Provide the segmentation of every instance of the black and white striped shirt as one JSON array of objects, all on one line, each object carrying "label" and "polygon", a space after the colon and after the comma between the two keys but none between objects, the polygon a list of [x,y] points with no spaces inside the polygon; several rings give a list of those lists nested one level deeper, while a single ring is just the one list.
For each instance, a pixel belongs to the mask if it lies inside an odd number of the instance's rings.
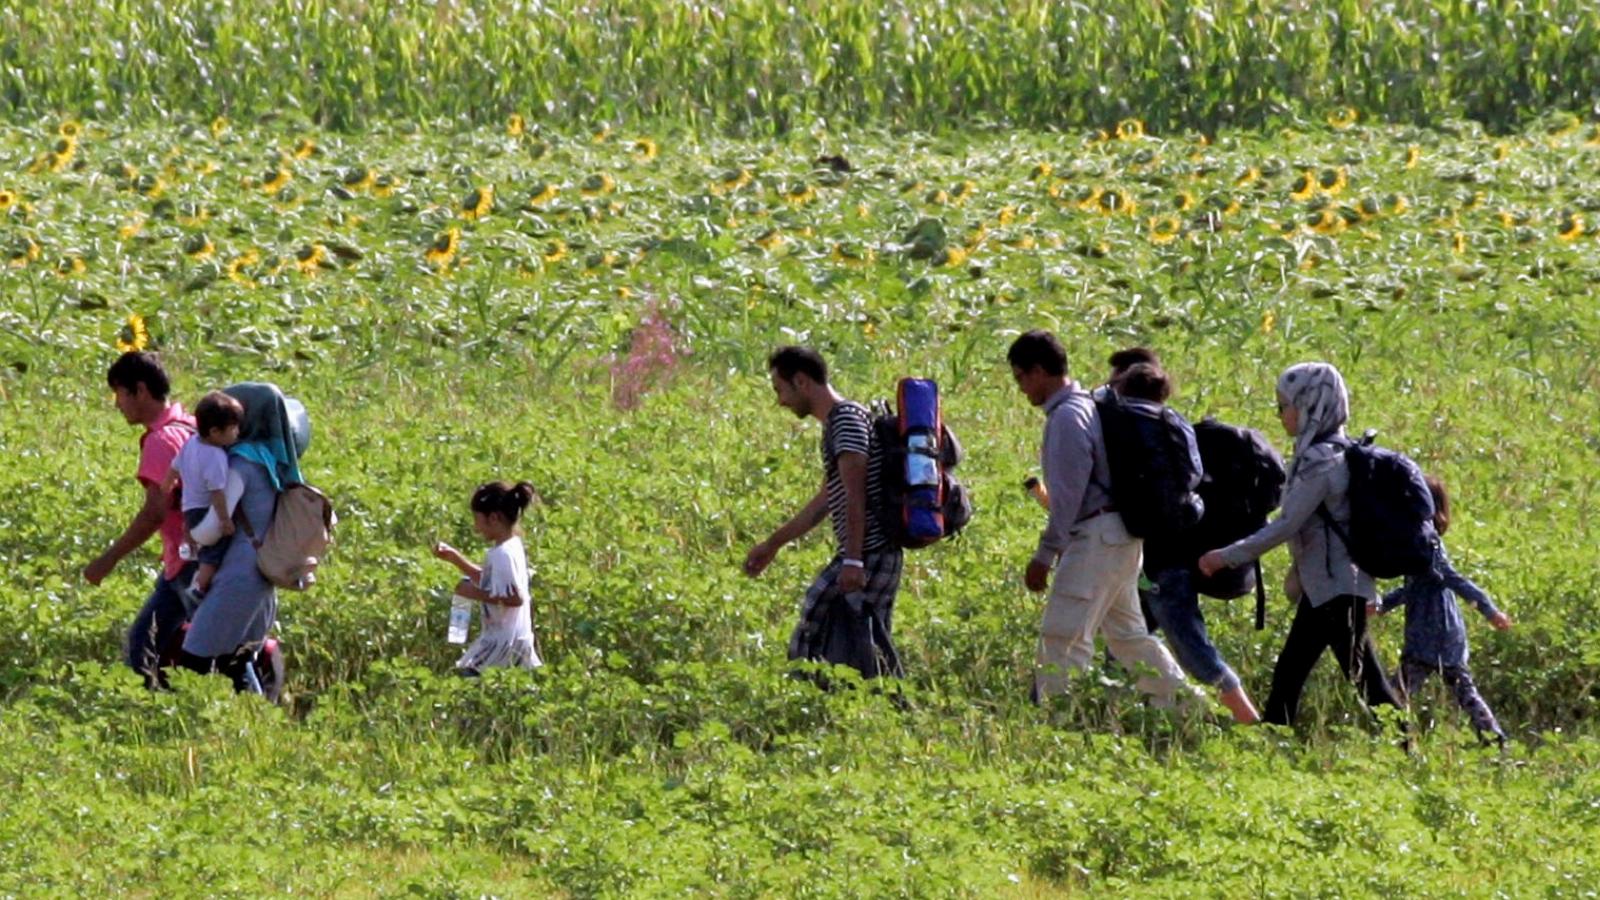
[{"label": "black and white striped shirt", "polygon": [[838,551],[844,554],[847,546],[847,503],[845,489],[837,461],[839,454],[851,452],[865,454],[867,461],[867,525],[862,549],[864,553],[887,549],[888,542],[875,511],[880,493],[881,454],[873,452],[874,433],[871,414],[860,404],[849,401],[839,401],[834,405],[825,424],[821,447],[826,476],[827,504]]}]

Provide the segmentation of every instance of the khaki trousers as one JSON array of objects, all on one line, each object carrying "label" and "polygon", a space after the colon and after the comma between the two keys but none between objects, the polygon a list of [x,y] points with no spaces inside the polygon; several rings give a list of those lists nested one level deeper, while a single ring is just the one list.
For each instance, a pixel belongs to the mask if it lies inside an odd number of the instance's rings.
[{"label": "khaki trousers", "polygon": [[1142,560],[1142,542],[1130,536],[1116,512],[1107,512],[1079,524],[1059,560],[1041,622],[1035,687],[1039,702],[1066,691],[1070,670],[1087,668],[1093,658],[1095,632],[1102,634],[1115,657],[1124,663],[1148,666],[1154,673],[1142,675],[1135,686],[1156,698],[1160,705],[1170,705],[1179,691],[1194,692],[1166,646],[1147,631],[1139,605],[1136,585]]}]

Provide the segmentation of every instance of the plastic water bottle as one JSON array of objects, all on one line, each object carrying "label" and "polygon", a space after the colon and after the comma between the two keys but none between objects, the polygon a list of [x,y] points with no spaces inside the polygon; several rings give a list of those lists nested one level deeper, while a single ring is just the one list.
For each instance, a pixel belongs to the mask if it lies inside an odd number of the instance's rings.
[{"label": "plastic water bottle", "polygon": [[448,642],[454,644],[464,644],[467,639],[473,603],[470,599],[455,593],[452,598],[449,620],[448,635]]}]

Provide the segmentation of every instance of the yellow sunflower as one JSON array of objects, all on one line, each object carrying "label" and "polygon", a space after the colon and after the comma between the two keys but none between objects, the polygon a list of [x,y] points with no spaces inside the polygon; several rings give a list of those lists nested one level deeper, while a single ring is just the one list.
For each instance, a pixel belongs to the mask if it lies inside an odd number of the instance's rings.
[{"label": "yellow sunflower", "polygon": [[633,156],[636,161],[641,163],[653,161],[657,158],[659,151],[659,145],[651,138],[640,138],[634,142],[632,146]]},{"label": "yellow sunflower", "polygon": [[1097,211],[1100,207],[1100,201],[1105,189],[1096,185],[1083,192],[1076,202],[1079,210],[1086,212]]},{"label": "yellow sunflower", "polygon": [[214,139],[218,139],[228,132],[230,125],[229,120],[222,116],[217,116],[211,122],[209,128]]},{"label": "yellow sunflower", "polygon": [[425,252],[425,258],[428,263],[436,268],[445,268],[454,258],[459,248],[460,242],[460,232],[458,228],[451,227],[439,233]]},{"label": "yellow sunflower", "polygon": [[1134,118],[1121,120],[1116,126],[1115,135],[1118,140],[1127,141],[1137,140],[1143,138],[1145,134],[1145,127],[1143,122]]},{"label": "yellow sunflower", "polygon": [[1326,117],[1327,123],[1336,130],[1342,130],[1347,129],[1355,125],[1359,118],[1359,113],[1351,106],[1342,106],[1329,112]]},{"label": "yellow sunflower", "polygon": [[17,202],[17,196],[13,191],[7,190],[0,190],[0,211],[6,211],[12,208]]},{"label": "yellow sunflower", "polygon": [[373,170],[364,166],[357,166],[346,171],[342,179],[343,186],[348,190],[358,192],[369,190],[374,186],[377,176]]},{"label": "yellow sunflower", "polygon": [[391,196],[396,189],[400,186],[400,182],[393,176],[389,174],[380,174],[375,177],[371,189],[372,193],[375,197],[384,198]]},{"label": "yellow sunflower", "polygon": [[1452,252],[1456,255],[1461,255],[1465,253],[1467,245],[1467,239],[1465,234],[1460,231],[1454,231],[1451,237],[1451,244]]},{"label": "yellow sunflower", "polygon": [[1494,160],[1498,162],[1506,160],[1510,154],[1510,145],[1504,141],[1500,141],[1495,144],[1492,152]]},{"label": "yellow sunflower", "polygon": [[325,248],[320,243],[313,243],[302,246],[296,251],[294,265],[302,275],[311,276],[315,275],[319,268],[329,265]]},{"label": "yellow sunflower", "polygon": [[202,261],[211,257],[215,251],[215,247],[209,236],[202,232],[190,236],[183,244],[183,252],[194,261]]},{"label": "yellow sunflower", "polygon": [[584,180],[580,186],[580,192],[585,196],[595,196],[610,193],[615,190],[616,184],[613,178],[609,174],[599,173],[590,176]]},{"label": "yellow sunflower", "polygon": [[602,125],[591,134],[591,142],[595,144],[600,144],[606,142],[611,136],[613,132],[610,123],[602,123]]},{"label": "yellow sunflower", "polygon": [[936,253],[932,260],[932,264],[937,267],[957,267],[965,263],[969,257],[966,249],[958,246],[949,246]]},{"label": "yellow sunflower", "polygon": [[280,167],[276,167],[265,172],[261,177],[259,187],[262,192],[268,194],[275,194],[289,183],[292,177],[288,170]]},{"label": "yellow sunflower", "polygon": [[782,247],[786,241],[780,230],[776,228],[769,228],[752,241],[755,245],[770,253],[776,251]]},{"label": "yellow sunflower", "polygon": [[470,191],[462,200],[460,213],[462,218],[469,220],[477,220],[486,216],[492,211],[494,203],[494,189],[492,185],[486,185]]},{"label": "yellow sunflower", "polygon": [[512,113],[509,117],[506,124],[506,134],[511,137],[519,137],[523,135],[525,131],[525,121],[523,115],[516,113]]},{"label": "yellow sunflower", "polygon": [[1137,204],[1127,192],[1119,189],[1112,189],[1103,192],[1100,196],[1098,201],[1099,211],[1103,214],[1118,214],[1133,215],[1137,209]]},{"label": "yellow sunflower", "polygon": [[1253,166],[1248,166],[1234,178],[1233,183],[1235,187],[1244,187],[1249,185],[1260,179],[1261,173],[1260,168]]},{"label": "yellow sunflower", "polygon": [[1584,234],[1584,221],[1582,215],[1576,212],[1569,211],[1562,214],[1557,234],[1558,239],[1564,242],[1573,242]]},{"label": "yellow sunflower", "polygon": [[975,192],[976,186],[972,179],[964,180],[953,189],[950,193],[951,198],[958,203],[963,202]]},{"label": "yellow sunflower", "polygon": [[1178,238],[1182,230],[1182,224],[1177,216],[1164,216],[1152,217],[1148,223],[1148,234],[1151,242],[1157,244],[1167,244]]},{"label": "yellow sunflower", "polygon": [[316,155],[319,151],[318,145],[311,138],[303,137],[296,144],[291,153],[294,159],[299,160],[306,160]]},{"label": "yellow sunflower", "polygon": [[229,261],[223,270],[228,279],[243,286],[250,287],[254,286],[254,282],[244,274],[244,270],[259,263],[260,257],[256,250],[252,249]]},{"label": "yellow sunflower", "polygon": [[712,184],[711,189],[714,194],[722,194],[736,191],[747,185],[753,180],[753,176],[749,169],[743,167],[728,171],[721,174],[716,182]]},{"label": "yellow sunflower", "polygon": [[1052,174],[1054,170],[1052,164],[1046,161],[1041,161],[1034,166],[1030,173],[1030,179],[1035,181],[1047,178]]},{"label": "yellow sunflower", "polygon": [[1005,226],[1010,224],[1015,220],[1016,212],[1016,207],[1008,205],[999,210],[996,216],[996,221],[998,225]]},{"label": "yellow sunflower", "polygon": [[542,254],[542,258],[546,264],[551,264],[559,262],[567,256],[568,250],[566,243],[559,239],[555,239],[548,244]]},{"label": "yellow sunflower", "polygon": [[1293,200],[1302,201],[1310,199],[1316,191],[1318,182],[1314,173],[1309,170],[1305,170],[1297,176],[1291,187],[1290,195]]},{"label": "yellow sunflower", "polygon": [[784,196],[785,202],[792,206],[800,206],[812,202],[816,197],[816,193],[813,187],[808,184],[800,183],[789,189]]},{"label": "yellow sunflower", "polygon": [[62,139],[75,142],[80,137],[82,129],[78,122],[69,119],[62,122],[58,125],[57,134]]},{"label": "yellow sunflower", "polygon": [[1343,166],[1335,168],[1324,168],[1317,176],[1317,188],[1322,192],[1330,196],[1338,196],[1347,185],[1347,171]]},{"label": "yellow sunflower", "polygon": [[1185,190],[1181,190],[1173,197],[1173,208],[1178,212],[1187,212],[1193,209],[1197,204],[1197,200],[1193,193]]},{"label": "yellow sunflower", "polygon": [[1318,233],[1326,235],[1336,235],[1344,231],[1347,226],[1345,218],[1334,209],[1326,208],[1311,215],[1305,223]]},{"label": "yellow sunflower", "polygon": [[559,192],[559,186],[550,182],[544,182],[535,187],[527,202],[529,207],[539,207],[545,205],[556,197]]},{"label": "yellow sunflower", "polygon": [[145,321],[137,312],[131,312],[117,332],[114,341],[115,346],[119,353],[124,353],[144,350],[149,344],[149,335]]},{"label": "yellow sunflower", "polygon": [[1421,148],[1417,145],[1413,144],[1407,148],[1403,164],[1404,169],[1409,170],[1414,170],[1419,163],[1421,158]]}]

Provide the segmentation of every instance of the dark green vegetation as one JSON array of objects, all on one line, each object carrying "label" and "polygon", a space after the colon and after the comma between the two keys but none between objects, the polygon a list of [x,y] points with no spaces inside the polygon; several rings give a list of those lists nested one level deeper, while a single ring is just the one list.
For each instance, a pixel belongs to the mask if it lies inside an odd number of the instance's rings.
[{"label": "dark green vegetation", "polygon": [[233,0],[17,0],[0,13],[0,113],[131,111],[140,114],[306,115],[326,126],[348,128],[401,115],[486,121],[516,112],[567,123],[645,117],[768,133],[806,127],[817,117],[940,129],[977,120],[1011,125],[1097,127],[1133,115],[1163,128],[1257,125],[1352,105],[1371,115],[1422,123],[1460,115],[1511,129],[1537,109],[1585,109],[1600,99],[1600,15],[1589,0],[1151,0],[884,2],[619,2],[615,0]]}]

